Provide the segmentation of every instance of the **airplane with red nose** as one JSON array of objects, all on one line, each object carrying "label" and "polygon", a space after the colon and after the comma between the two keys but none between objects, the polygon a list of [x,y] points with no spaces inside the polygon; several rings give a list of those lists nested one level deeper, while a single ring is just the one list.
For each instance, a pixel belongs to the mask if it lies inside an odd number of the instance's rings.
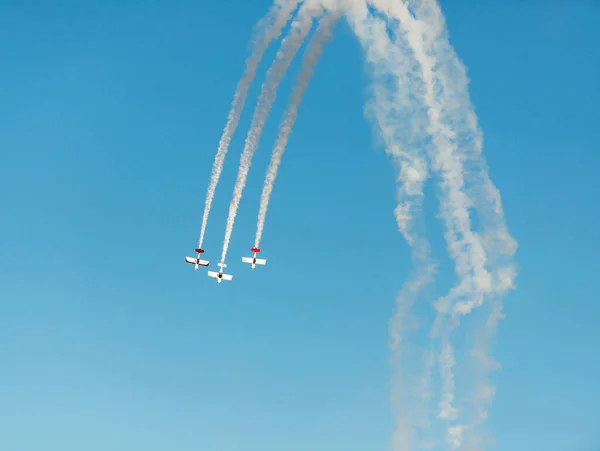
[{"label": "airplane with red nose", "polygon": [[197,270],[199,266],[207,266],[209,265],[209,261],[203,260],[200,258],[201,254],[205,252],[203,249],[199,248],[195,249],[195,250],[198,254],[196,258],[189,257],[185,257],[186,264],[187,263],[192,264],[196,267],[193,269]]},{"label": "airplane with red nose", "polygon": [[261,252],[259,248],[254,247],[250,249],[254,254],[253,253],[253,257],[242,257],[242,262],[251,264],[251,269],[255,269],[256,265],[265,265],[266,263],[266,259],[262,259],[256,258],[257,254],[257,253]]}]

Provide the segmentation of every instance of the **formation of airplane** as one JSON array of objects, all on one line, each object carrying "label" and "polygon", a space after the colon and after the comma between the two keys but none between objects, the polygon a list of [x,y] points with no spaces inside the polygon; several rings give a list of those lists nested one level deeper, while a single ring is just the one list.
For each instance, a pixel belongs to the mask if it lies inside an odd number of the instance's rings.
[{"label": "formation of airplane", "polygon": [[[253,253],[253,257],[242,257],[242,262],[251,264],[251,269],[255,269],[256,265],[266,265],[266,259],[262,259],[256,258],[261,249],[254,247],[250,249]],[[199,266],[209,266],[209,261],[201,259],[201,255],[206,251],[200,248],[195,249],[198,255],[194,258],[185,256],[185,262],[194,265],[194,269],[197,270]],[[208,276],[216,279],[219,284],[223,280],[232,281],[233,276],[229,274],[225,274],[223,270],[227,265],[223,262],[217,264],[220,268],[219,272],[212,271],[208,271]]]}]

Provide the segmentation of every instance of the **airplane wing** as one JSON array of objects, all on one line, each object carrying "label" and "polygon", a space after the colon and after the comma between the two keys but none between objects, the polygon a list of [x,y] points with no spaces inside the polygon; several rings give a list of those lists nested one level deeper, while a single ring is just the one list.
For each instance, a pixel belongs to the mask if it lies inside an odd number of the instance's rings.
[{"label": "airplane wing", "polygon": [[222,277],[223,280],[228,280],[228,281],[232,280],[232,275],[227,274],[223,274]]},{"label": "airplane wing", "polygon": [[251,257],[242,257],[242,262],[247,263],[248,263],[252,264],[253,262],[253,258]]},{"label": "airplane wing", "polygon": [[256,264],[265,265],[266,263],[266,259],[256,259]]},{"label": "airplane wing", "polygon": [[214,278],[218,278],[218,273],[213,271],[208,271],[208,276]]},{"label": "airplane wing", "polygon": [[[188,263],[196,265],[196,259],[194,258],[189,257],[185,257],[185,261]],[[199,260],[198,263],[201,266],[208,266],[209,264],[209,262],[204,260]]]}]

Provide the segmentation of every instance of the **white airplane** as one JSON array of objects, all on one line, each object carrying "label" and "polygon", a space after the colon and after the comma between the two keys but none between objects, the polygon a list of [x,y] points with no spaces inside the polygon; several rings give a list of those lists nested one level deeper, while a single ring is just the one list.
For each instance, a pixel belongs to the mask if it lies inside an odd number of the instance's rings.
[{"label": "white airplane", "polygon": [[203,249],[198,248],[194,250],[199,254],[196,258],[189,257],[185,257],[185,261],[190,264],[194,264],[195,268],[193,269],[197,270],[199,266],[207,266],[209,265],[209,261],[204,260],[200,259],[201,254],[205,252]]},{"label": "white airplane", "polygon": [[257,259],[256,256],[260,251],[260,249],[255,247],[250,250],[254,253],[253,257],[242,257],[242,262],[251,264],[251,269],[255,269],[255,268],[257,264],[261,265],[265,265],[267,260],[263,259]]},{"label": "white airplane", "polygon": [[232,280],[232,275],[226,274],[223,273],[223,268],[227,266],[226,264],[222,263],[218,263],[217,265],[221,268],[218,273],[213,271],[208,271],[208,276],[214,278],[216,278],[218,283],[221,283],[222,280],[228,280],[228,281]]}]

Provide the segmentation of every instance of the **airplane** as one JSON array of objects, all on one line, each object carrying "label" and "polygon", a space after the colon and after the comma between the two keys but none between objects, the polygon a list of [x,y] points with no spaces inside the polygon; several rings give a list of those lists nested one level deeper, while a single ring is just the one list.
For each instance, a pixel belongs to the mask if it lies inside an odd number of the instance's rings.
[{"label": "airplane", "polygon": [[214,278],[216,278],[218,283],[221,283],[222,280],[228,280],[228,281],[232,280],[232,275],[226,274],[223,273],[223,268],[227,266],[226,264],[222,263],[218,263],[217,265],[221,268],[218,273],[213,271],[208,271],[208,276]]},{"label": "airplane", "polygon": [[203,249],[198,248],[194,250],[199,254],[196,258],[189,257],[185,257],[186,264],[187,263],[194,264],[195,266],[194,270],[197,270],[199,266],[207,266],[209,265],[209,261],[204,260],[200,259],[200,255],[205,252]]},{"label": "airplane", "polygon": [[251,269],[253,269],[254,270],[257,264],[261,265],[265,265],[267,260],[263,259],[258,259],[256,258],[256,254],[260,252],[259,248],[254,247],[250,250],[254,253],[253,257],[242,257],[242,262],[248,263],[251,264]]}]

